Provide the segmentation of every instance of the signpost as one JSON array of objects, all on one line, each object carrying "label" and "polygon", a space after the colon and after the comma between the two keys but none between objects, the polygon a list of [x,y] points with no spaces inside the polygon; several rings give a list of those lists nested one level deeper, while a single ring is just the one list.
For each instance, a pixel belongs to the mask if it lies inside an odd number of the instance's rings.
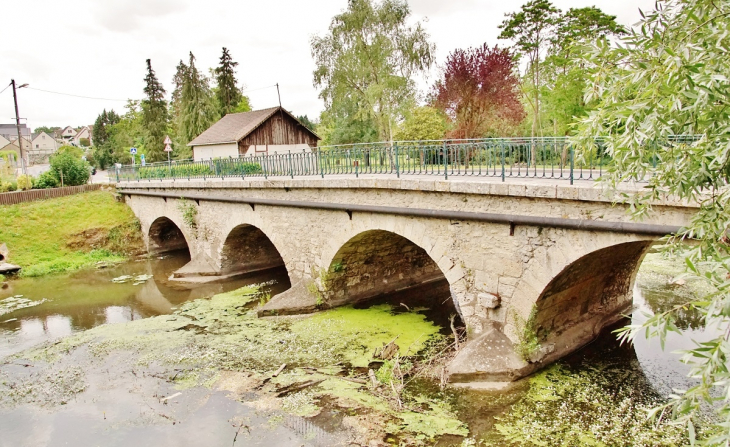
[{"label": "signpost", "polygon": [[133,147],[130,148],[130,153],[132,158],[133,166],[135,165],[135,161],[136,159],[135,155],[137,154],[137,148]]}]

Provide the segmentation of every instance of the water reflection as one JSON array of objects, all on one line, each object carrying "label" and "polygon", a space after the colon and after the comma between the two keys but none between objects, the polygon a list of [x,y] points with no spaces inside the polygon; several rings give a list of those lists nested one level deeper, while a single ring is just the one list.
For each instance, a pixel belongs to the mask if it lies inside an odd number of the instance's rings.
[{"label": "water reflection", "polygon": [[[207,297],[251,284],[275,280],[275,284],[269,286],[273,295],[290,287],[288,276],[285,268],[274,269],[249,275],[240,276],[226,281],[206,284],[187,284],[169,280],[171,274],[189,261],[187,250],[140,261],[131,262],[103,270],[85,270],[66,275],[21,279],[10,282],[10,289],[0,290],[0,299],[21,294],[32,301],[48,300],[37,306],[18,310],[0,317],[0,358],[25,349],[35,344],[67,335],[103,324],[115,324],[173,312],[180,304],[190,300]],[[111,283],[111,279],[124,275],[143,275],[153,275],[151,279],[141,285]]]}]

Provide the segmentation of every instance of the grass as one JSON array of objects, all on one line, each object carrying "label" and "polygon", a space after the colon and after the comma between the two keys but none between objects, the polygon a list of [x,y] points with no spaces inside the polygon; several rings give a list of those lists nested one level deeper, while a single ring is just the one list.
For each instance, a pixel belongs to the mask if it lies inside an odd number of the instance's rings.
[{"label": "grass", "polygon": [[138,220],[126,205],[117,202],[111,192],[97,191],[59,198],[0,207],[0,242],[6,243],[10,252],[9,261],[22,267],[21,276],[38,276],[75,270],[87,267],[101,261],[116,262],[124,260],[126,254],[139,249],[141,242]]}]

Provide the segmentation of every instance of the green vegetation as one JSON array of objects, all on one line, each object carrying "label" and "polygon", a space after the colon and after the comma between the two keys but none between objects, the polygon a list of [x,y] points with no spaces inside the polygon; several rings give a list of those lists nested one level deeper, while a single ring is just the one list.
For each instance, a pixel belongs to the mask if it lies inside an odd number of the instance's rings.
[{"label": "green vegetation", "polygon": [[517,446],[574,446],[651,447],[687,445],[688,439],[683,429],[666,419],[658,422],[648,420],[645,415],[651,407],[661,402],[660,398],[647,390],[646,384],[636,383],[636,379],[616,381],[616,376],[628,377],[615,369],[623,366],[609,366],[581,372],[574,372],[564,366],[555,365],[529,379],[530,387],[525,396],[503,415],[497,417],[497,423],[493,432],[488,435],[486,445]]},{"label": "green vegetation", "polygon": [[[687,302],[676,305],[648,317],[643,323],[627,328],[621,335],[623,340],[631,340],[638,334],[658,338],[662,345],[668,331],[681,332],[679,322],[689,309],[700,315],[703,326],[720,335],[685,351],[682,361],[690,367],[689,377],[697,379],[697,384],[672,396],[670,403],[652,409],[653,416],[670,414],[686,427],[692,441],[696,430],[696,421],[706,407],[716,409],[718,434],[706,442],[710,445],[727,445],[730,441],[730,382],[728,378],[728,356],[730,341],[726,335],[730,329],[730,261],[727,223],[730,218],[730,194],[726,186],[730,181],[730,111],[727,107],[729,62],[726,56],[730,46],[730,3],[707,0],[669,0],[644,16],[640,27],[623,38],[619,47],[602,42],[585,49],[583,64],[588,71],[588,99],[598,102],[597,109],[582,121],[576,144],[584,148],[595,135],[604,135],[605,151],[614,159],[605,178],[606,186],[614,189],[619,182],[640,178],[652,167],[648,182],[641,192],[625,199],[631,203],[635,218],[640,218],[651,210],[651,201],[667,196],[702,204],[685,230],[669,241],[667,250],[683,256],[691,276],[705,280],[713,291],[699,299],[688,298]],[[700,135],[700,139],[670,144],[646,144],[667,141],[670,135]],[[682,242],[693,238],[697,243],[688,247]],[[645,162],[650,155],[656,162],[650,165]]]},{"label": "green vegetation", "polygon": [[184,223],[192,230],[197,230],[197,217],[198,211],[196,206],[194,203],[183,198],[178,201],[177,209],[181,212],[183,219]]},{"label": "green vegetation", "polygon": [[125,259],[125,255],[139,252],[142,246],[139,224],[130,209],[125,205],[115,201],[112,193],[100,191],[3,207],[3,212],[0,216],[0,240],[8,245],[11,262],[22,266],[21,276],[37,276],[74,270],[93,265],[101,261],[118,262]]}]

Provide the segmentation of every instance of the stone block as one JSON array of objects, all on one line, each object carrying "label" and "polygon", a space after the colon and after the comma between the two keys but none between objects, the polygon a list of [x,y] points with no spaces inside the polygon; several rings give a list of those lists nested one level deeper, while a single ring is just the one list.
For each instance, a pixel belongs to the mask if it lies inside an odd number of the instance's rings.
[{"label": "stone block", "polygon": [[499,284],[498,288],[498,292],[500,296],[507,297],[511,297],[513,294],[515,290],[515,286],[511,286],[506,284]]},{"label": "stone block", "polygon": [[477,297],[478,304],[483,307],[487,309],[494,309],[500,306],[501,300],[499,296],[489,293],[479,293]]}]

